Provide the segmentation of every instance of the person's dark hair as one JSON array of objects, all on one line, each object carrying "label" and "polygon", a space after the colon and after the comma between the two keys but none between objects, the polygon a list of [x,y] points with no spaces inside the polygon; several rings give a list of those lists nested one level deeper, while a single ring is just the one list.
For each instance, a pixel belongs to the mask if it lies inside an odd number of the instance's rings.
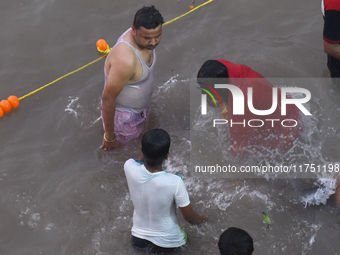
[{"label": "person's dark hair", "polygon": [[[201,84],[207,84],[213,87],[214,82],[212,78],[229,78],[228,70],[226,66],[220,62],[216,60],[208,60],[203,63],[203,64],[199,70],[197,76],[197,80],[201,87],[205,86]],[[229,91],[226,89],[216,89],[216,91],[219,95],[223,101],[228,102]],[[214,106],[214,105],[210,97],[207,97],[209,105]],[[207,93],[204,91],[202,91],[202,93]]]},{"label": "person's dark hair", "polygon": [[224,231],[221,235],[218,244],[218,245],[221,255],[250,255],[252,254],[254,250],[252,237],[245,231],[241,229],[233,227],[231,227]]},{"label": "person's dark hair", "polygon": [[154,29],[163,24],[164,22],[163,18],[159,11],[156,9],[154,5],[149,6],[151,7],[145,7],[145,6],[137,11],[134,18],[133,24],[134,28],[138,30],[141,26],[147,29]]},{"label": "person's dark hair", "polygon": [[216,60],[208,60],[204,62],[199,71],[197,75],[197,78],[229,78],[228,71],[225,65],[220,62]]},{"label": "person's dark hair", "polygon": [[170,144],[170,137],[168,133],[164,130],[162,129],[154,129],[147,132],[143,135],[141,144],[142,146],[142,153],[144,157],[146,164],[152,167],[161,165],[163,161],[166,157],[169,152]]}]

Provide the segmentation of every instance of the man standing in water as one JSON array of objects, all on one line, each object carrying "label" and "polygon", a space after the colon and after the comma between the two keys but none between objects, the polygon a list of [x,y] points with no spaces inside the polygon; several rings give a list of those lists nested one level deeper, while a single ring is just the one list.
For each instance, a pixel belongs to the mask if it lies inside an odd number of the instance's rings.
[{"label": "man standing in water", "polygon": [[[324,19],[323,40],[324,38],[324,51],[327,55],[327,65],[330,71],[331,76],[333,79],[335,85],[340,85],[340,0],[322,0],[322,12]],[[338,179],[338,183],[335,195],[336,201],[339,206],[340,204],[340,179]]]},{"label": "man standing in water", "polygon": [[182,178],[163,169],[163,163],[169,157],[170,139],[169,133],[162,129],[153,129],[145,133],[142,138],[141,147],[142,154],[138,160],[132,159],[127,160],[124,165],[124,170],[127,180],[129,190],[134,207],[133,220],[133,225],[131,230],[133,247],[139,250],[149,253],[169,253],[180,248],[187,242],[187,235],[178,225],[176,209],[178,207],[182,214],[185,220],[192,224],[200,224],[209,221],[207,217],[194,211],[191,205],[188,193]]},{"label": "man standing in water", "polygon": [[153,71],[156,60],[155,49],[161,40],[162,32],[163,17],[154,6],[140,8],[135,15],[133,25],[121,35],[116,44],[111,50],[107,57],[104,68],[105,80],[105,86],[102,96],[101,111],[104,129],[104,135],[101,149],[108,150],[114,149],[117,142],[125,143],[137,137],[143,132],[146,119],[146,109],[151,99],[153,91]]},{"label": "man standing in water", "polygon": [[323,31],[324,47],[324,51],[327,55],[327,65],[329,69],[335,84],[340,85],[340,0],[322,0],[322,10],[324,18],[324,27]]}]

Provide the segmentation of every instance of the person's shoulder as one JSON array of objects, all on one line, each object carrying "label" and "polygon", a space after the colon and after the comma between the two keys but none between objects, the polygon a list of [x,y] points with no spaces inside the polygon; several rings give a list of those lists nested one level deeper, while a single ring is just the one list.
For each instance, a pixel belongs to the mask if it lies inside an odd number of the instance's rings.
[{"label": "person's shoulder", "polygon": [[141,165],[145,163],[143,162],[133,158],[129,158],[131,159],[126,160],[125,164],[130,163],[138,164]]},{"label": "person's shoulder", "polygon": [[181,176],[177,174],[171,173],[166,170],[164,170],[164,171],[168,177],[174,179],[172,180],[181,181],[179,180],[183,181],[183,180],[182,176]]},{"label": "person's shoulder", "polygon": [[[134,52],[132,48],[128,44],[123,41],[122,41],[118,43],[111,49],[111,50],[109,55],[120,55],[129,54],[133,55]],[[112,54],[111,53],[112,51]]]},{"label": "person's shoulder", "polygon": [[136,61],[136,55],[133,50],[130,46],[123,42],[120,42],[112,48],[110,52],[107,57],[107,63],[111,65],[119,64],[120,65],[134,66]]},{"label": "person's shoulder", "polygon": [[131,158],[127,160],[124,164],[124,168],[128,168],[134,166],[141,166],[143,163],[144,165],[144,163],[135,159]]}]

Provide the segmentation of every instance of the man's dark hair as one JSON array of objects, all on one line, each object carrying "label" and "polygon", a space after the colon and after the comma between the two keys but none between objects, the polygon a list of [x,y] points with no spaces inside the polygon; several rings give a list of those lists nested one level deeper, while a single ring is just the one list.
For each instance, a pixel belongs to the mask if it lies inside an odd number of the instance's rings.
[{"label": "man's dark hair", "polygon": [[[215,83],[219,83],[218,81],[214,81],[214,78],[229,78],[228,70],[226,66],[220,62],[216,60],[208,60],[203,63],[203,64],[198,72],[197,77],[198,82],[202,88],[202,84],[207,84],[213,87]],[[226,89],[216,89],[216,91],[219,95],[223,101],[228,102],[229,91]],[[208,97],[208,101],[209,105],[213,106],[214,105],[210,97]],[[207,93],[204,91],[202,91],[202,93]]]},{"label": "man's dark hair", "polygon": [[147,29],[154,29],[163,24],[164,22],[163,18],[159,11],[154,7],[154,5],[149,6],[151,7],[145,7],[145,6],[137,11],[134,18],[133,25],[135,29],[139,29],[141,26]]},{"label": "man's dark hair", "polygon": [[229,78],[228,71],[225,65],[220,62],[216,60],[208,60],[204,62],[199,71],[197,75],[197,78]]},{"label": "man's dark hair", "polygon": [[241,229],[233,227],[231,227],[224,231],[221,236],[219,240],[218,245],[221,255],[250,255],[252,254],[254,250],[252,237],[245,231]]},{"label": "man's dark hair", "polygon": [[170,137],[168,133],[164,130],[162,129],[154,129],[147,132],[143,135],[141,144],[142,146],[142,152],[146,164],[152,167],[161,165],[163,161],[166,157],[169,152],[170,142]]}]

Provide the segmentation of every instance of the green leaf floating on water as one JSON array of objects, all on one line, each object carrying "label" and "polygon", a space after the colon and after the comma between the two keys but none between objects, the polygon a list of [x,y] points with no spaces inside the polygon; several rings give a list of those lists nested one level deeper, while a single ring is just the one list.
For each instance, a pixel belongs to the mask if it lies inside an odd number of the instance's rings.
[{"label": "green leaf floating on water", "polygon": [[262,212],[264,221],[269,225],[267,226],[271,225],[271,220],[265,212]]}]

